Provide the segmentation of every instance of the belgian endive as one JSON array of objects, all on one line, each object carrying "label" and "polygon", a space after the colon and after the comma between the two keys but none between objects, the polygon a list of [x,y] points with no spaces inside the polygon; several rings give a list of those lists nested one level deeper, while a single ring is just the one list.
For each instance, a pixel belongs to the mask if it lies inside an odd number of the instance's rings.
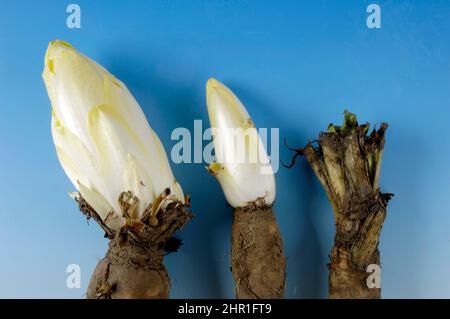
[{"label": "belgian endive", "polygon": [[272,205],[275,199],[275,181],[274,174],[265,149],[257,130],[245,107],[231,90],[214,78],[207,80],[206,91],[207,106],[213,137],[216,157],[216,161],[207,168],[217,179],[229,204],[234,207],[232,234],[232,270],[236,285],[236,297],[241,298],[280,298],[284,297],[285,277],[285,258],[283,252],[283,244],[276,220],[272,210]]},{"label": "belgian endive", "polygon": [[215,175],[222,187],[228,203],[235,208],[244,206],[259,199],[268,204],[272,204],[275,198],[275,181],[273,171],[263,144],[255,126],[246,109],[235,95],[225,85],[212,78],[207,81],[207,107],[214,140],[215,152],[218,161],[210,165],[209,169]]},{"label": "belgian endive", "polygon": [[[100,65],[82,54],[65,41],[50,41],[45,57],[44,80],[52,106],[52,134],[58,158],[64,170],[78,192],[72,195],[78,202],[82,212],[97,220],[111,239],[110,248],[105,259],[100,262],[92,279],[88,292],[88,297],[167,297],[169,285],[167,274],[162,264],[160,249],[176,229],[182,226],[191,215],[187,212],[183,191],[173,175],[164,149],[158,137],[149,125],[142,110],[125,85]],[[135,256],[147,256],[150,251],[157,267],[139,267],[140,259]],[[134,267],[114,257],[134,258]],[[164,221],[179,218],[175,228],[166,226]],[[147,252],[137,247],[148,246]],[[149,284],[139,286],[139,281]],[[118,281],[126,283],[119,286]],[[109,278],[103,277],[108,272]],[[117,244],[120,239],[121,247]]]}]

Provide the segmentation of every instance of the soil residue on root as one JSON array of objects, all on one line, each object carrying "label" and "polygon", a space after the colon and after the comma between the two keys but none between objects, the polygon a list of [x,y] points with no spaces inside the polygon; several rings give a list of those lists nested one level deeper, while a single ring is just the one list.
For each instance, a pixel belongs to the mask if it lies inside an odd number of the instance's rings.
[{"label": "soil residue on root", "polygon": [[236,286],[236,297],[240,299],[248,298],[253,299],[275,299],[284,297],[286,270],[286,266],[285,257],[283,251],[283,243],[277,223],[271,205],[258,205],[254,202],[244,207],[235,209],[234,213],[232,229],[232,248],[231,252],[232,266],[232,270]]}]

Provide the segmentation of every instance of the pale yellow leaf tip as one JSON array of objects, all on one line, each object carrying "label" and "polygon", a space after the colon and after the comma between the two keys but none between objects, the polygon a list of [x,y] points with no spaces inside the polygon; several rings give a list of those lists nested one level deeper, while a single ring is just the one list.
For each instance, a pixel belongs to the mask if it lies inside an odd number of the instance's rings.
[{"label": "pale yellow leaf tip", "polygon": [[73,48],[73,46],[69,43],[65,41],[57,39],[56,40],[50,41],[51,46],[52,45],[56,45],[55,46],[57,45],[70,48]]},{"label": "pale yellow leaf tip", "polygon": [[206,90],[208,91],[214,88],[220,87],[223,85],[219,81],[212,77],[210,77],[207,81],[206,86]]},{"label": "pale yellow leaf tip", "polygon": [[50,70],[50,73],[55,74],[55,68],[54,63],[52,57],[52,51],[56,49],[69,50],[75,50],[75,48],[69,43],[65,41],[56,39],[58,40],[56,40],[50,41],[46,51],[45,58],[45,66],[44,73],[47,68],[49,72]]}]

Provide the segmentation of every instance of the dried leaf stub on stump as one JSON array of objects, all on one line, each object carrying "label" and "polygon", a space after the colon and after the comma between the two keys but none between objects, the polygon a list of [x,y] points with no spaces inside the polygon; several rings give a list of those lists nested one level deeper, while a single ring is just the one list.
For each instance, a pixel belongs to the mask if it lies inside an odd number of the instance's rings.
[{"label": "dried leaf stub on stump", "polygon": [[[228,203],[234,208],[232,230],[231,260],[233,276],[235,281],[237,298],[283,298],[285,287],[285,270],[286,266],[282,240],[272,207],[275,197],[275,180],[273,170],[263,144],[254,124],[247,111],[234,93],[228,88],[217,80],[210,78],[207,83],[207,106],[213,134],[215,150],[218,161],[208,166],[208,171],[216,177],[221,186]],[[241,154],[245,155],[240,159]]]},{"label": "dried leaf stub on stump", "polygon": [[98,264],[90,283],[87,295],[91,298],[168,298],[170,281],[162,262],[163,254],[173,233],[184,225],[192,216],[187,210],[188,203],[179,184],[174,177],[161,141],[150,126],[141,108],[125,85],[100,65],[81,53],[64,41],[57,40],[50,42],[45,57],[45,66],[42,74],[52,106],[52,135],[59,161],[77,191],[71,194],[78,202],[80,210],[89,218],[93,218],[102,228],[110,241],[109,249],[104,259]]},{"label": "dried leaf stub on stump", "polygon": [[310,142],[304,149],[296,150],[296,156],[304,155],[324,188],[333,207],[336,230],[334,246],[331,253],[329,284],[329,290],[330,298],[380,298],[380,287],[368,288],[367,279],[370,274],[366,272],[368,265],[372,264],[380,265],[380,258],[378,246],[381,229],[386,215],[386,205],[392,194],[382,194],[379,189],[379,178],[385,138],[385,132],[388,126],[385,122],[378,129],[374,129],[368,136],[369,124],[359,125],[355,115],[346,111],[343,126],[329,125],[327,132],[320,133],[316,148]]}]

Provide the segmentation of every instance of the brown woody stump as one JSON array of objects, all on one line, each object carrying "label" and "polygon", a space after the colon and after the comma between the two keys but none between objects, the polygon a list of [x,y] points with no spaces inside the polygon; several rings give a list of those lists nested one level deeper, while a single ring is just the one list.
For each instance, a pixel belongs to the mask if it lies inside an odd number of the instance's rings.
[{"label": "brown woody stump", "polygon": [[386,214],[387,203],[393,194],[381,193],[379,187],[380,168],[385,140],[386,123],[382,123],[379,129],[374,129],[368,136],[369,124],[359,125],[355,115],[346,111],[343,127],[330,124],[327,132],[320,133],[316,146],[309,142],[304,149],[292,149],[297,152],[290,167],[294,165],[296,157],[301,155],[305,157],[325,190],[333,208],[336,231],[330,258],[329,271],[329,298],[381,298],[381,287],[372,287],[367,283],[368,275],[367,268],[371,263],[380,266],[380,254],[378,248],[381,230]]}]

